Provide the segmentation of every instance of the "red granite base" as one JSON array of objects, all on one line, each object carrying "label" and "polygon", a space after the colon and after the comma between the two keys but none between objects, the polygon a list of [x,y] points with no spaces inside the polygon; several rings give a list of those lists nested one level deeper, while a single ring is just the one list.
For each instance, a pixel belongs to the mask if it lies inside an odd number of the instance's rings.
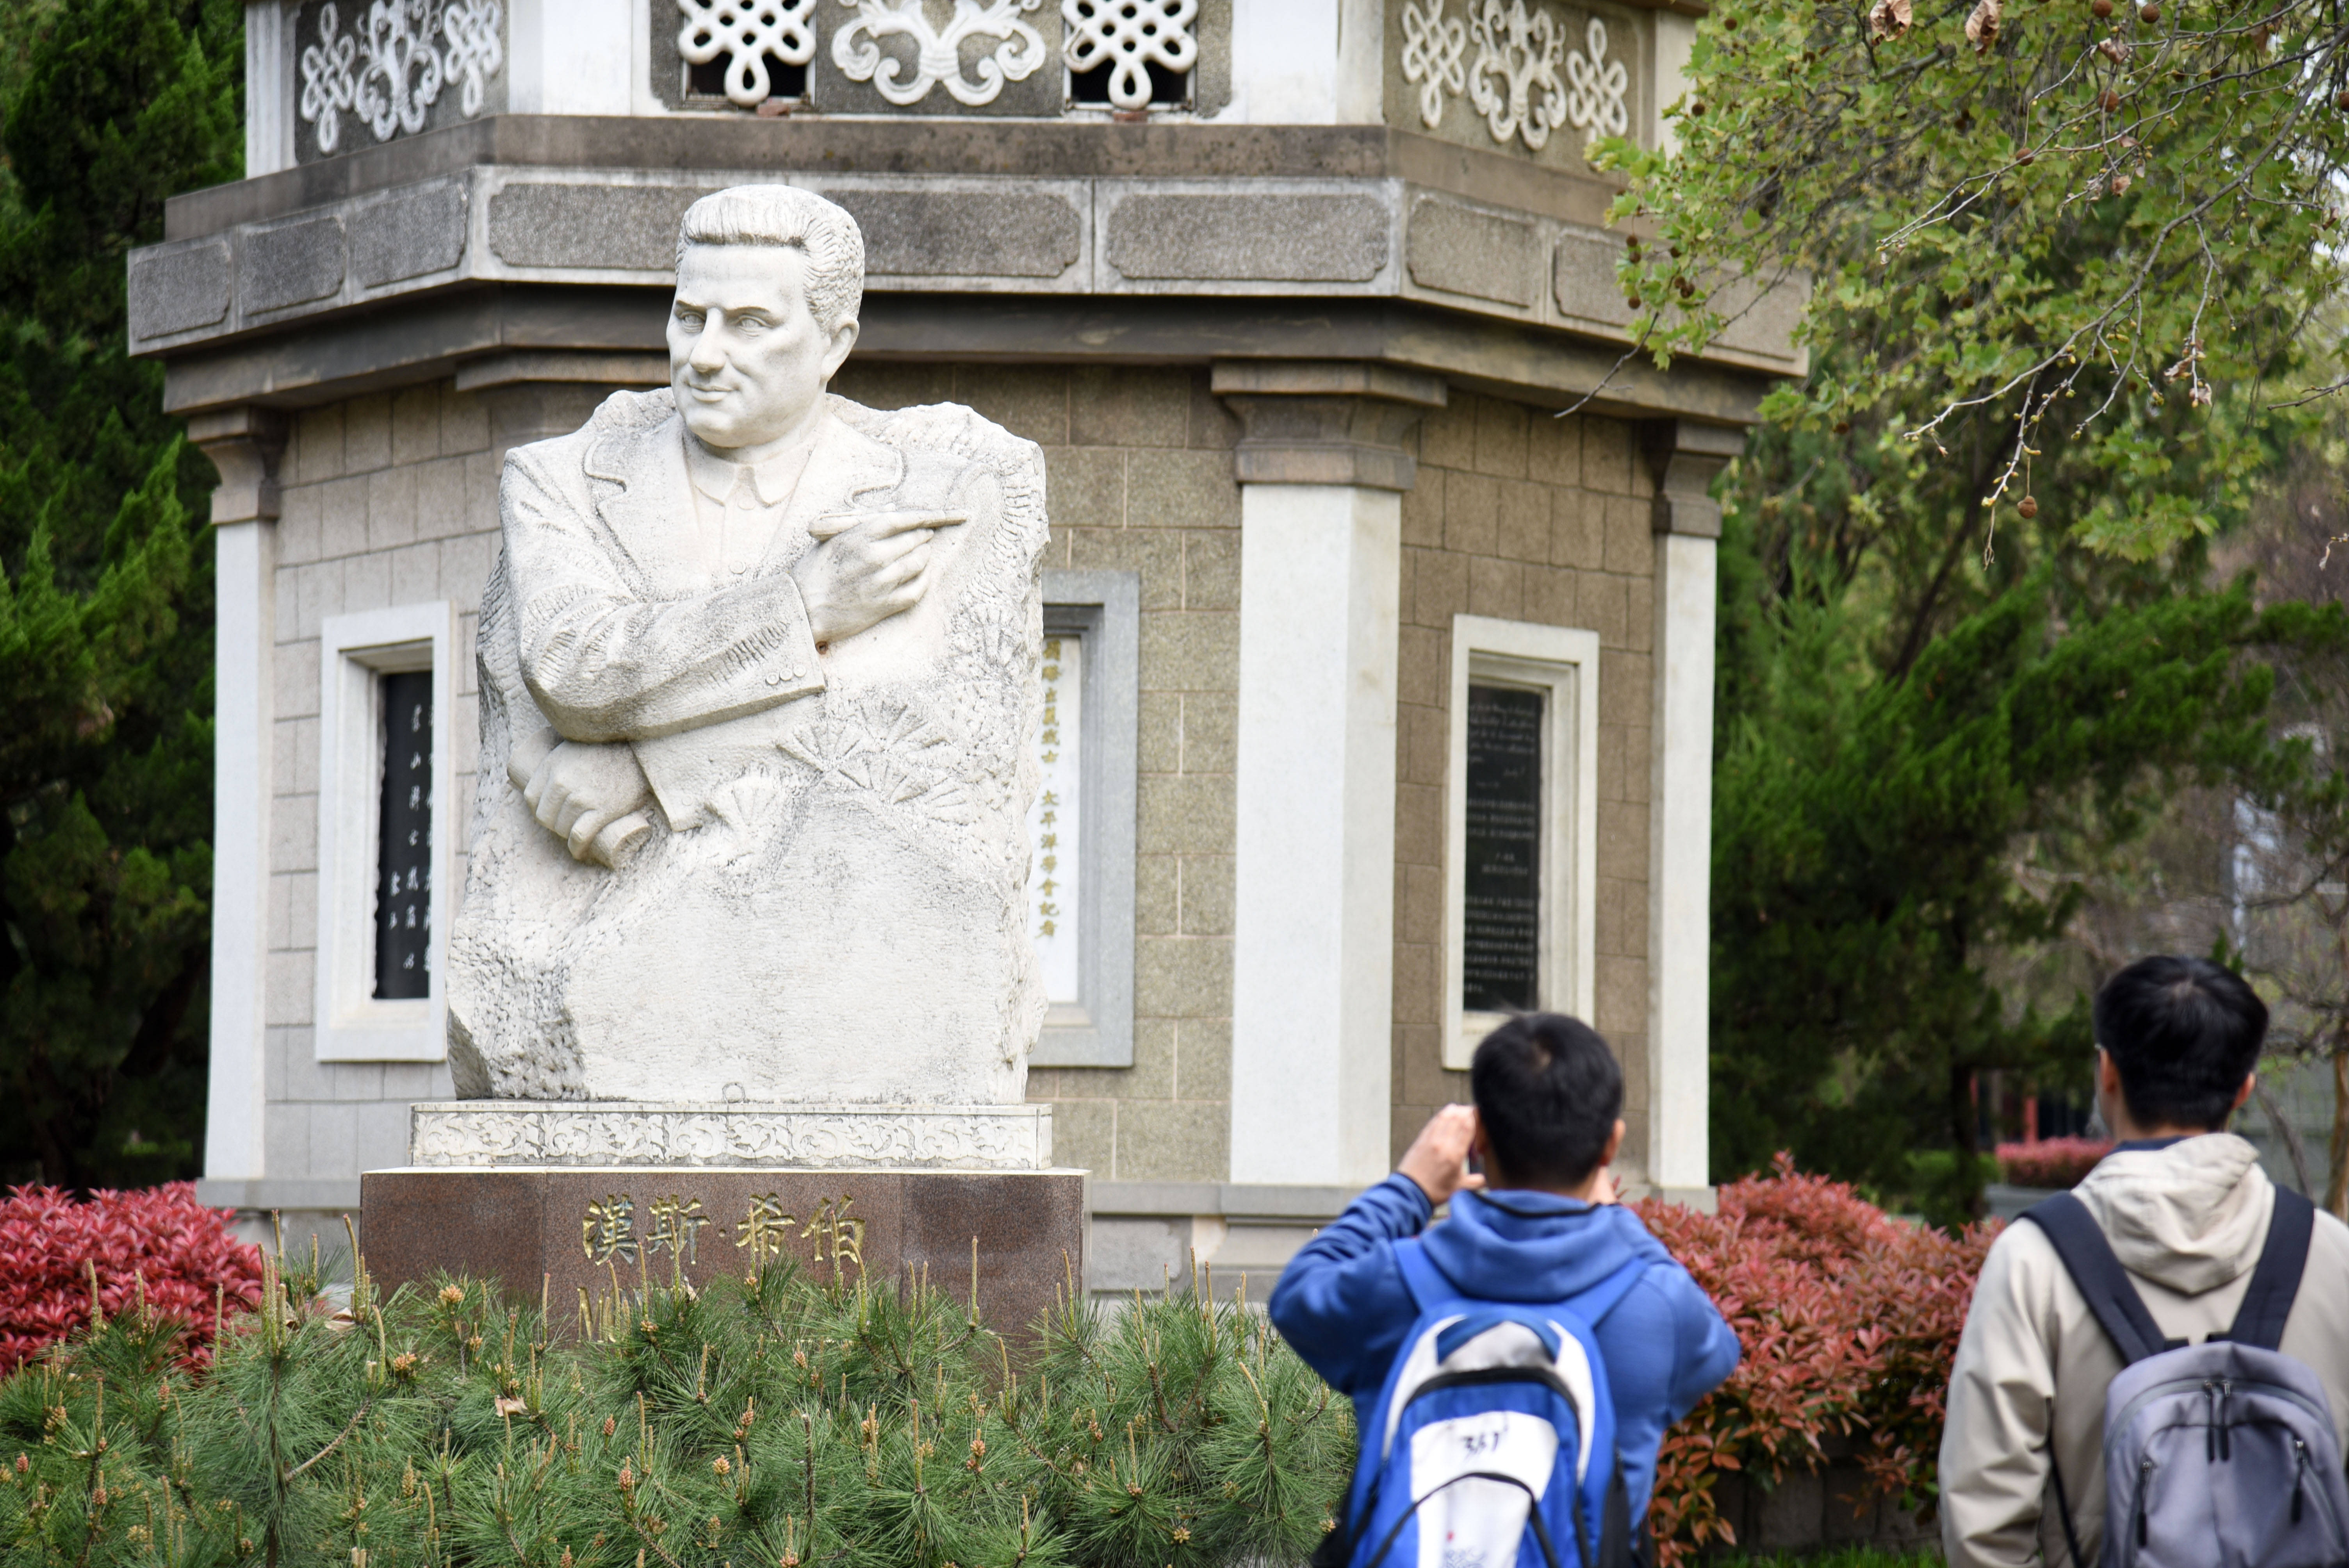
[{"label": "red granite base", "polygon": [[932,1287],[968,1300],[975,1257],[979,1316],[1000,1332],[1023,1333],[1070,1287],[1085,1289],[1085,1172],[812,1171],[740,1168],[406,1168],[367,1172],[362,1179],[361,1251],[371,1274],[387,1288],[446,1274],[498,1278],[514,1296],[545,1299],[552,1312],[567,1319],[591,1302],[681,1274],[695,1284],[719,1274],[743,1274],[755,1250],[790,1254],[821,1280],[839,1271],[895,1284],[925,1274]]}]

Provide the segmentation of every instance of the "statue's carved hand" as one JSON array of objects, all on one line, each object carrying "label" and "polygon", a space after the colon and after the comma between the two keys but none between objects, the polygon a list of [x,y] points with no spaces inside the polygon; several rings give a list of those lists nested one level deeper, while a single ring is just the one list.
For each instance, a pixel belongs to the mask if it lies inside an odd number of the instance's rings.
[{"label": "statue's carved hand", "polygon": [[928,547],[936,530],[965,521],[967,514],[911,511],[843,515],[818,519],[810,531],[818,542],[791,570],[804,604],[813,639],[820,646],[850,636],[914,606],[925,592],[931,552]]},{"label": "statue's carved hand", "polygon": [[649,785],[631,747],[625,743],[602,744],[564,741],[550,728],[516,748],[509,768],[511,776],[530,769],[523,799],[540,824],[564,840],[574,858],[613,864],[650,823],[641,815],[652,801]]}]

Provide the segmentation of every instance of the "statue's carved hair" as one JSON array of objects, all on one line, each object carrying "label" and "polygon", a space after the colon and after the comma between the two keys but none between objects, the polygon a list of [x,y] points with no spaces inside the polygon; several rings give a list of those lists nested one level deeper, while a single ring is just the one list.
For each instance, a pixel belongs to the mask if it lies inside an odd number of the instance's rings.
[{"label": "statue's carved hair", "polygon": [[805,254],[808,305],[815,321],[825,332],[858,315],[864,285],[864,249],[861,231],[851,213],[812,191],[785,185],[748,185],[730,188],[699,199],[687,211],[678,232],[678,258],[681,264],[687,247],[695,244],[746,244],[795,247]]}]

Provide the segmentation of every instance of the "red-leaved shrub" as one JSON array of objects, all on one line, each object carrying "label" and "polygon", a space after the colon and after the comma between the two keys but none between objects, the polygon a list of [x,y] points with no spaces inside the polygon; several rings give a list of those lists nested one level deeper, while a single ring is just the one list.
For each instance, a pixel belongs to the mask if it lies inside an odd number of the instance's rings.
[{"label": "red-leaved shrub", "polygon": [[187,1324],[189,1360],[197,1366],[207,1362],[219,1315],[243,1310],[260,1300],[262,1263],[259,1248],[238,1242],[227,1228],[232,1211],[209,1209],[196,1202],[193,1183],[181,1182],[140,1191],[98,1191],[84,1202],[54,1187],[16,1187],[0,1204],[0,1376],[5,1375],[90,1321],[93,1272],[98,1302],[109,1315],[145,1308]]},{"label": "red-leaved shrub", "polygon": [[2111,1141],[2068,1136],[2029,1143],[2000,1143],[1994,1150],[2003,1181],[2023,1187],[2067,1190],[2084,1178],[2113,1148]]},{"label": "red-leaved shrub", "polygon": [[1661,1568],[1682,1562],[1709,1543],[1735,1544],[1734,1528],[1719,1511],[1713,1487],[1720,1470],[1740,1470],[1774,1483],[1824,1462],[1823,1439],[1842,1436],[1875,1483],[1920,1505],[1932,1499],[1947,1380],[1979,1268],[1997,1228],[1973,1225],[1959,1237],[1893,1220],[1844,1184],[1795,1172],[1789,1155],[1780,1154],[1773,1175],[1723,1185],[1714,1215],[1651,1200],[1635,1205],[1642,1219],[1710,1295],[1740,1338],[1744,1356],[1733,1375],[1666,1436],[1661,1449],[1651,1514]]}]

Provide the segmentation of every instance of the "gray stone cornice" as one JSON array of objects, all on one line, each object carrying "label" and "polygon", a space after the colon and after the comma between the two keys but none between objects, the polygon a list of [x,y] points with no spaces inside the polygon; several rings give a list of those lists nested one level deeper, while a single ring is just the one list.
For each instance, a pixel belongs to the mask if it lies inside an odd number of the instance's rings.
[{"label": "gray stone cornice", "polygon": [[356,150],[346,155],[171,198],[166,206],[166,241],[194,238],[481,166],[620,171],[657,170],[682,180],[697,173],[793,170],[818,177],[840,175],[954,175],[1055,179],[1399,179],[1462,197],[1598,227],[1619,185],[1595,173],[1572,173],[1381,126],[1147,125],[964,119],[688,117],[653,118],[496,115]]},{"label": "gray stone cornice", "polygon": [[[1577,335],[1469,317],[1405,301],[1193,298],[1162,295],[1114,300],[973,294],[869,294],[865,297],[858,360],[986,363],[1205,363],[1245,357],[1361,361],[1441,377],[1453,387],[1562,407],[1605,386],[1589,410],[1614,418],[1682,417],[1729,426],[1751,425],[1772,377],[1682,358],[1670,372]],[[180,414],[256,401],[287,408],[459,376],[500,385],[532,355],[560,355],[574,363],[531,378],[649,384],[665,348],[666,289],[512,284],[436,292],[374,309],[312,319],[302,332],[256,335],[175,355],[165,360],[165,408]]]},{"label": "gray stone cornice", "polygon": [[[695,198],[731,182],[784,180],[818,190],[854,212],[866,233],[870,322],[884,300],[938,302],[965,312],[974,297],[1083,302],[1106,324],[1149,317],[1157,299],[1211,300],[1234,317],[1262,313],[1247,301],[1311,302],[1323,315],[1371,302],[1410,303],[1430,320],[1515,335],[1536,361],[1581,344],[1629,347],[1630,309],[1614,278],[1620,240],[1593,225],[1609,189],[1601,182],[1380,128],[1260,128],[792,122],[783,140],[771,124],[505,117],[463,125],[179,200],[167,240],[129,258],[130,349],[175,362],[272,339],[300,346],[333,328],[335,371],[234,385],[171,401],[181,407],[392,376],[430,356],[440,318],[481,312],[485,297],[554,287],[574,304],[487,343],[448,344],[449,356],[501,349],[625,350],[659,346],[604,331],[617,296],[667,294],[678,220]],[[1740,296],[1721,342],[1682,364],[1798,375],[1806,360],[1788,337],[1803,299],[1800,284]],[[1195,361],[1230,353],[1322,356],[1327,348],[1192,343],[1174,354]],[[369,332],[343,323],[371,318],[393,330],[373,364],[354,354]],[[1513,396],[1552,384],[1503,372],[1488,378]],[[1045,353],[1091,358],[1083,344],[1044,347]],[[1670,407],[1628,391],[1630,407]]]}]

